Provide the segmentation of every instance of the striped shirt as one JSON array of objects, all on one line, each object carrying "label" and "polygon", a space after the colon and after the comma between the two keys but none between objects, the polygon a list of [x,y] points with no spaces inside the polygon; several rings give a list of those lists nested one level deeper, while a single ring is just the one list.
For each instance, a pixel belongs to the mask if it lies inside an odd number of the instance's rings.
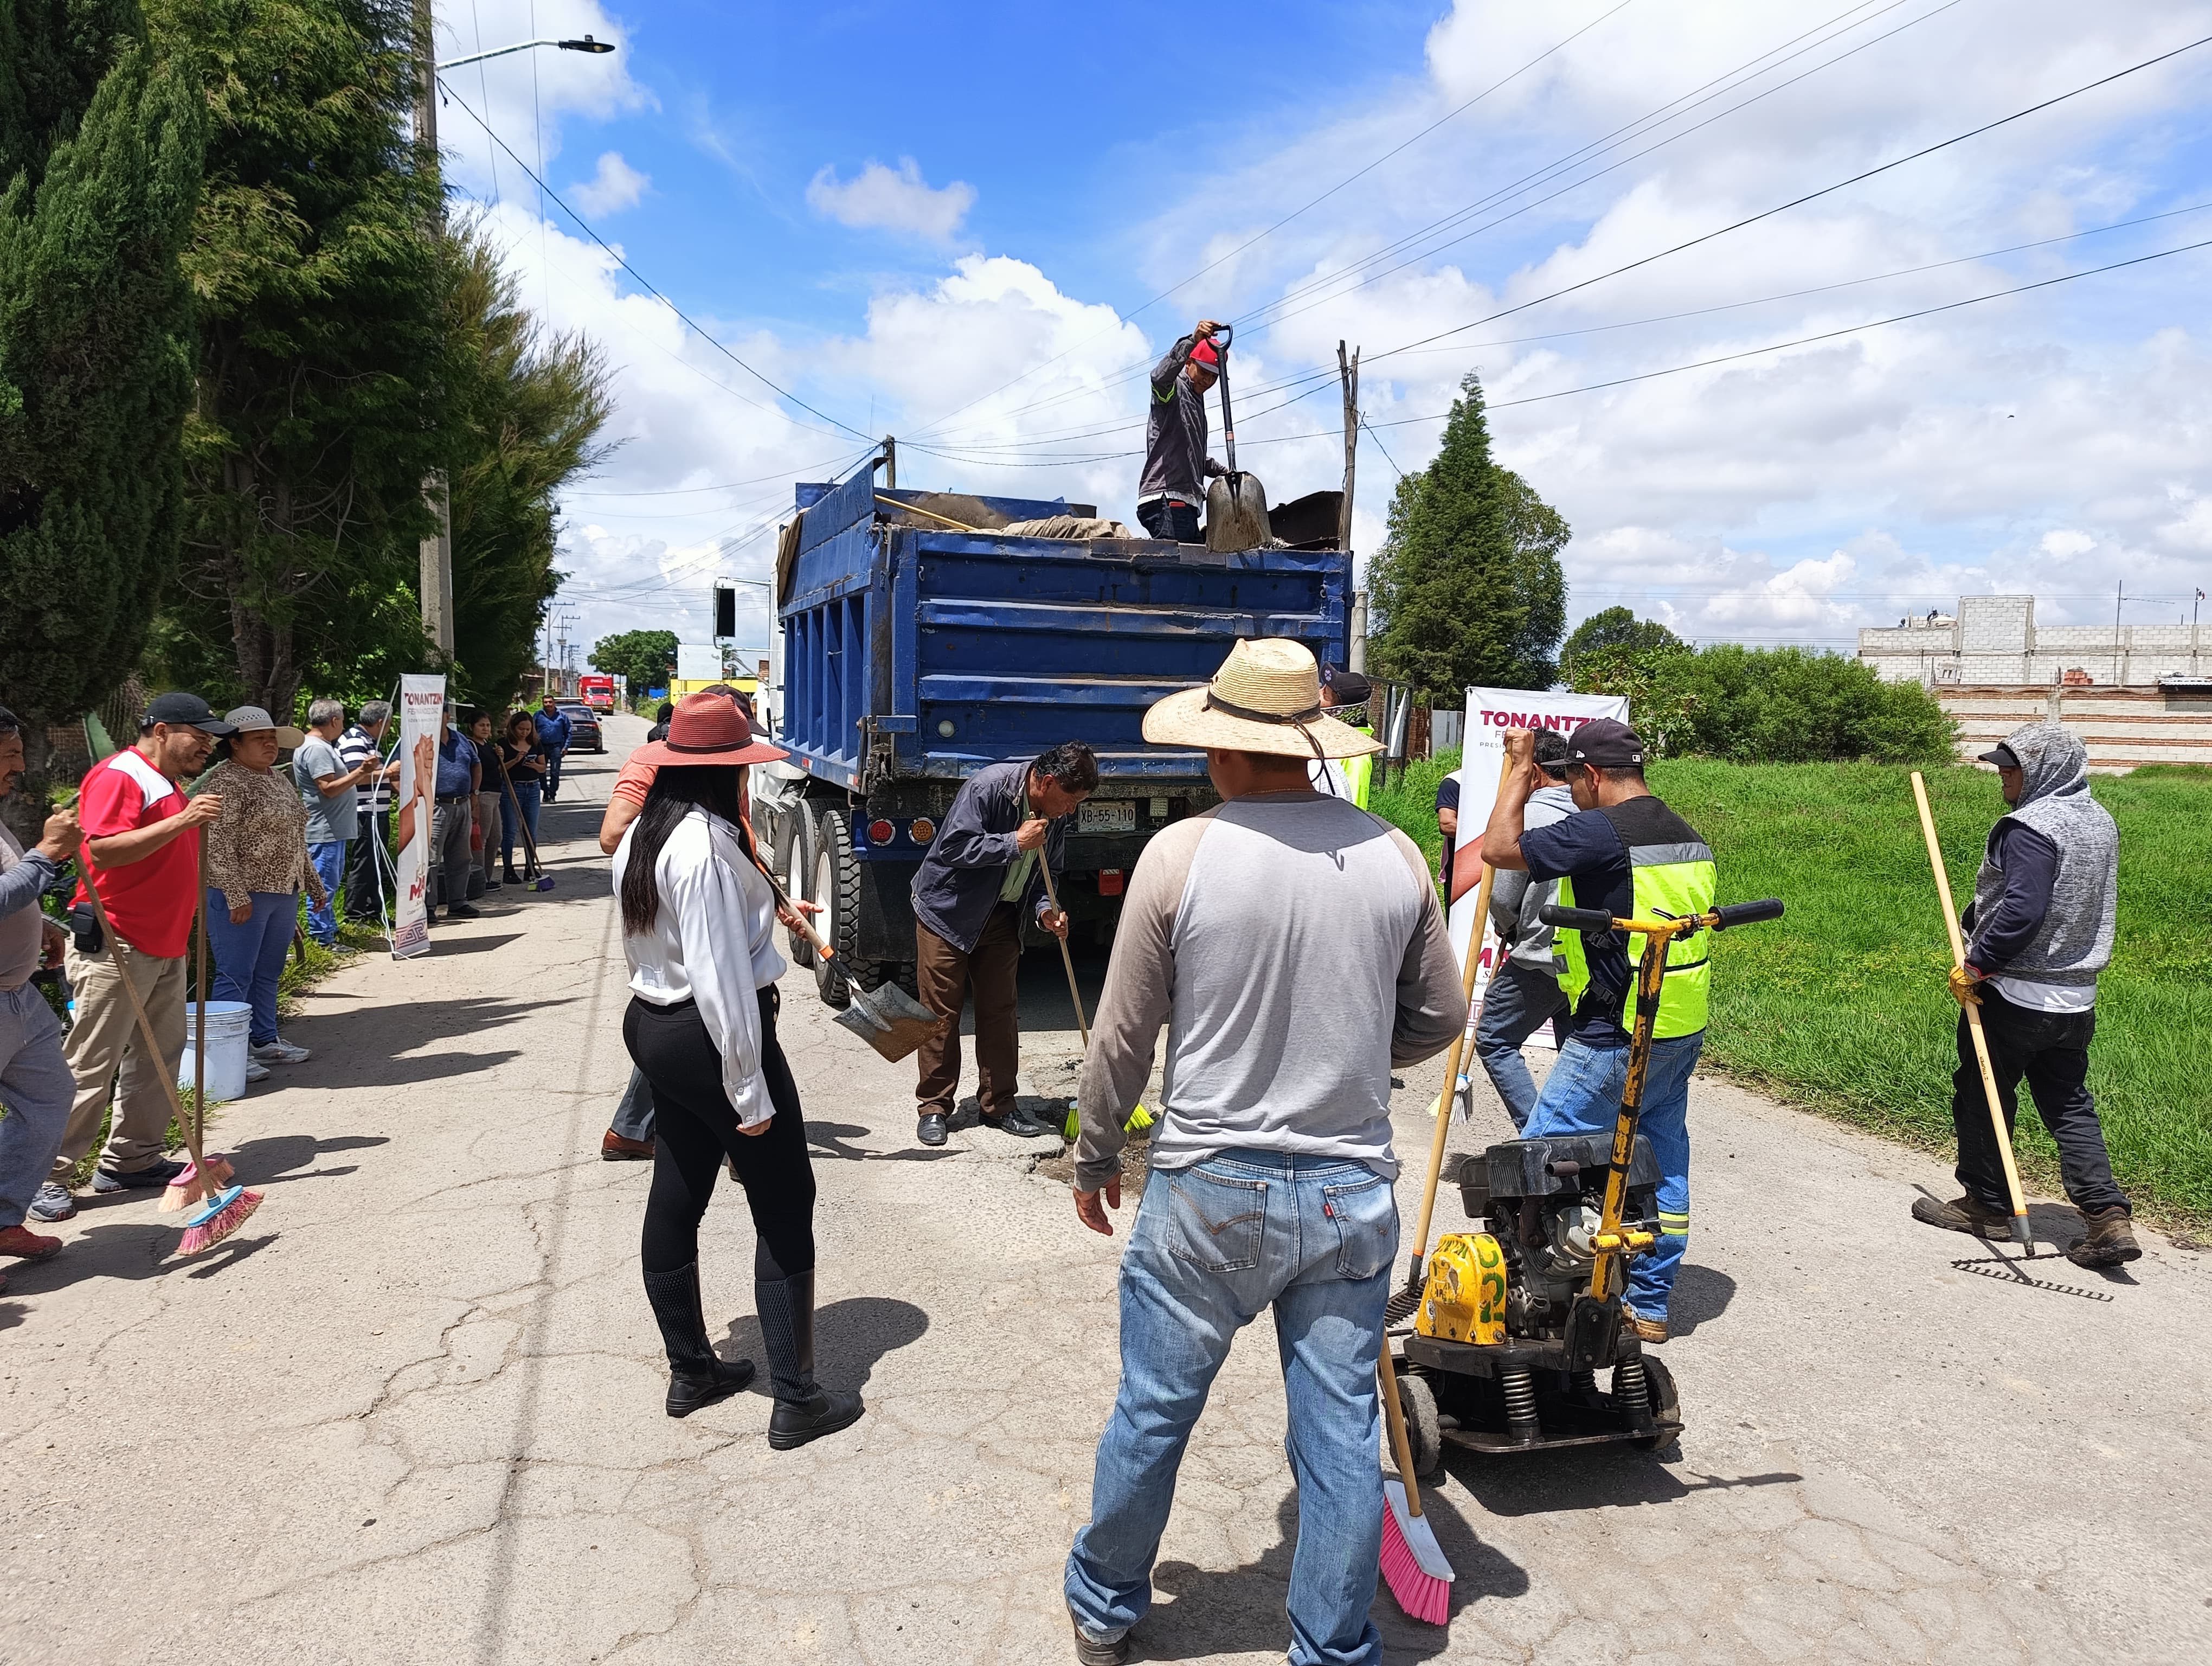
[{"label": "striped shirt", "polygon": [[[357,723],[346,729],[337,743],[338,757],[347,771],[354,771],[371,758],[379,756],[379,746]],[[360,789],[364,795],[361,807],[365,813],[389,812],[392,806],[395,784],[379,776]]]}]

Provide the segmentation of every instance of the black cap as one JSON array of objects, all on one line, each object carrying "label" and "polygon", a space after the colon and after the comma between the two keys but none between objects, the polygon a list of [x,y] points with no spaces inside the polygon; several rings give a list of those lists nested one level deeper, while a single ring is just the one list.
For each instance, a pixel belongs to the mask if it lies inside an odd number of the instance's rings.
[{"label": "black cap", "polygon": [[1330,690],[1335,705],[1348,706],[1364,704],[1371,697],[1371,683],[1364,674],[1332,665],[1323,666],[1320,672],[1321,684]]},{"label": "black cap", "polygon": [[1640,767],[1644,762],[1644,745],[1630,726],[1611,719],[1596,719],[1580,726],[1570,738],[1567,761],[1602,768]]},{"label": "black cap", "polygon": [[156,696],[146,708],[141,727],[160,723],[194,727],[216,737],[225,737],[236,733],[236,726],[216,718],[206,702],[197,695],[183,691],[173,691]]},{"label": "black cap", "polygon": [[2016,755],[2008,745],[2001,743],[1990,751],[1979,755],[1979,761],[1989,763],[2001,769],[2019,769],[2023,767]]}]

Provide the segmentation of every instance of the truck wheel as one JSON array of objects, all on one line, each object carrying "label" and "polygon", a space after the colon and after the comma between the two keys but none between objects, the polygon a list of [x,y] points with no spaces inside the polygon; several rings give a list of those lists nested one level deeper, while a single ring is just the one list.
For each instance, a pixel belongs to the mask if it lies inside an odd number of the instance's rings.
[{"label": "truck wheel", "polygon": [[[811,900],[808,889],[812,879],[812,831],[808,807],[801,800],[778,813],[770,866],[792,901]],[[788,947],[794,964],[811,966],[818,958],[799,932],[787,931]]]},{"label": "truck wheel", "polygon": [[[845,939],[851,930],[852,906],[846,886],[842,882],[842,867],[856,864],[850,850],[849,820],[843,812],[824,808],[812,827],[810,897],[825,910],[811,918],[825,941],[842,953]],[[809,948],[820,999],[833,1008],[842,1009],[849,1004],[850,993],[842,975]]]}]

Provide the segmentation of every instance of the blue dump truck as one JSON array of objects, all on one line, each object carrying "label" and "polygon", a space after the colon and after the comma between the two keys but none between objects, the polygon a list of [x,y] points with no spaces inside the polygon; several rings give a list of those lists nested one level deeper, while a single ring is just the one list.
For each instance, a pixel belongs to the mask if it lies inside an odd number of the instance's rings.
[{"label": "blue dump truck", "polygon": [[[817,922],[870,989],[891,978],[911,988],[916,942],[910,884],[963,779],[992,763],[1033,757],[1063,739],[1085,742],[1098,756],[1102,784],[1071,826],[1060,897],[1079,940],[1109,941],[1127,877],[1152,833],[1215,803],[1202,753],[1149,747],[1140,735],[1143,712],[1164,695],[1207,681],[1238,637],[1294,636],[1327,663],[1345,659],[1352,558],[1338,547],[1339,492],[1319,493],[1275,509],[1273,547],[1231,555],[1142,537],[1080,537],[1103,528],[1089,505],[891,489],[881,455],[841,483],[801,483],[778,549],[779,637],[769,715],[790,760],[755,771],[754,826],[791,894],[823,905]],[[840,978],[795,943],[833,1006],[848,1000]]]}]

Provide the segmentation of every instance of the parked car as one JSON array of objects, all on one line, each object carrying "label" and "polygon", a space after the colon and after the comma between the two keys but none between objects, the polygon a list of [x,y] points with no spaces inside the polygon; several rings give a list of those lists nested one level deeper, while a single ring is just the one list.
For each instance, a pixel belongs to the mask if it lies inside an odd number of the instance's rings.
[{"label": "parked car", "polygon": [[589,706],[580,702],[556,702],[557,709],[570,720],[572,730],[569,751],[605,753],[606,746],[599,716]]}]

